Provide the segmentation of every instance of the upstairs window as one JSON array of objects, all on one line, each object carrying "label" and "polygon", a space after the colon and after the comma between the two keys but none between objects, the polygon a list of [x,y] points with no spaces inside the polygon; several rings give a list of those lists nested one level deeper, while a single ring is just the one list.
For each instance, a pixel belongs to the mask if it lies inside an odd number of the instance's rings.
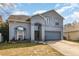
[{"label": "upstairs window", "polygon": [[59,25],[58,21],[57,23],[56,21],[55,25]]},{"label": "upstairs window", "polygon": [[47,15],[46,17],[46,24],[49,24],[50,23],[50,19]]}]

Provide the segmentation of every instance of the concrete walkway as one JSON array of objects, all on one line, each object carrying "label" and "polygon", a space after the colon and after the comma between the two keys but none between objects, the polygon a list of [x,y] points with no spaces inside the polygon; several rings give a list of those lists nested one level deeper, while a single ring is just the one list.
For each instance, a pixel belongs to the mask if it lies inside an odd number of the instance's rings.
[{"label": "concrete walkway", "polygon": [[59,41],[49,41],[47,44],[58,51],[66,56],[79,56],[79,43],[72,42],[63,40]]}]

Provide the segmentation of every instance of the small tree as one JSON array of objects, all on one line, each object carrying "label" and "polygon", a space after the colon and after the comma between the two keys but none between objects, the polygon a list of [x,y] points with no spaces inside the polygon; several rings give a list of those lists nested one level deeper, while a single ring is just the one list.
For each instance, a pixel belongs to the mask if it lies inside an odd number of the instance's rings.
[{"label": "small tree", "polygon": [[4,22],[1,26],[1,30],[3,38],[3,42],[7,41],[8,43],[9,39],[9,25],[7,20],[6,22]]}]

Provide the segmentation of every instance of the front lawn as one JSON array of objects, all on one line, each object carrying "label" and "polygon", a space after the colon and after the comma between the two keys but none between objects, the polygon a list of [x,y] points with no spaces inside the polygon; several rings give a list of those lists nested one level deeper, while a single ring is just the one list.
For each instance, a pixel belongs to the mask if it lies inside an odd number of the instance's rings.
[{"label": "front lawn", "polygon": [[61,56],[62,54],[58,52],[54,49],[53,49],[47,45],[42,44],[30,43],[1,43],[0,46],[0,55],[10,56],[14,55],[12,56]]}]

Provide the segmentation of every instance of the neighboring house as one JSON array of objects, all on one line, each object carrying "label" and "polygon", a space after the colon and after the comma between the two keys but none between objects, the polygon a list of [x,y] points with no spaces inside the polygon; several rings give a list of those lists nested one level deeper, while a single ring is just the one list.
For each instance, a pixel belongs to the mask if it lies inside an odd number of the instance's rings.
[{"label": "neighboring house", "polygon": [[73,24],[66,24],[64,27],[64,37],[68,40],[79,40],[79,23],[75,23]]},{"label": "neighboring house", "polygon": [[15,38],[15,40],[25,40],[23,39],[34,41],[43,41],[48,40],[46,41],[55,40],[59,40],[63,39],[63,17],[56,12],[55,10],[52,10],[44,13],[31,16],[31,17],[23,15],[12,15],[8,18],[9,22],[9,40],[11,40]]}]

